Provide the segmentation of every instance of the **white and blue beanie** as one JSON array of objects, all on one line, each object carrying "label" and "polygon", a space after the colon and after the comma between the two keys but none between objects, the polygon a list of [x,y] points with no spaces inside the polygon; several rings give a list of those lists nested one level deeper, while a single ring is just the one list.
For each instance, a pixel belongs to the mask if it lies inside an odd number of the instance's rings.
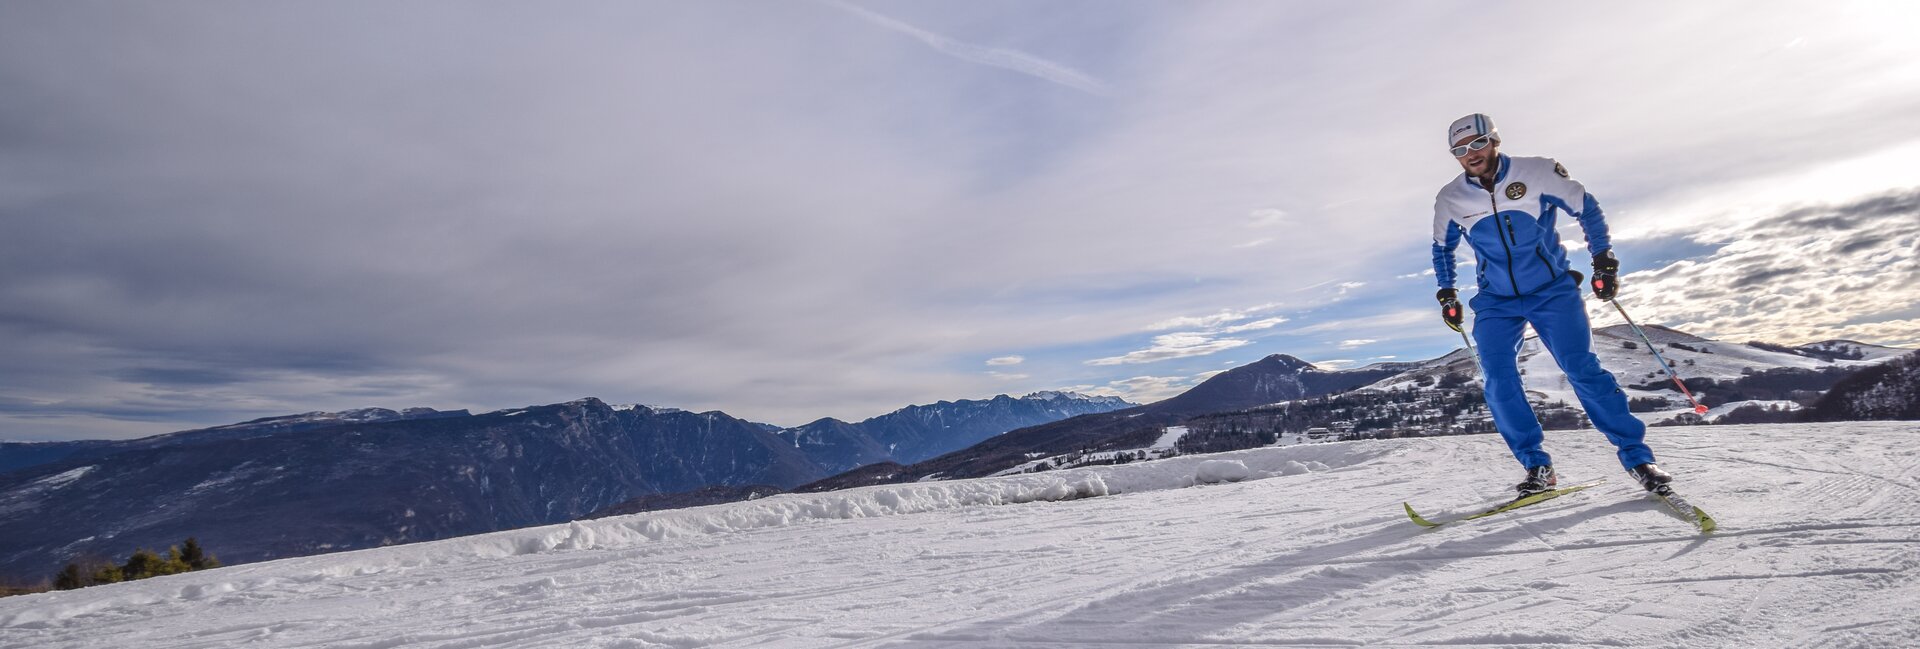
[{"label": "white and blue beanie", "polygon": [[1477,137],[1481,135],[1490,135],[1493,143],[1499,143],[1500,139],[1499,133],[1491,118],[1484,114],[1474,113],[1455,120],[1448,129],[1447,147],[1452,147],[1463,138],[1468,136]]}]

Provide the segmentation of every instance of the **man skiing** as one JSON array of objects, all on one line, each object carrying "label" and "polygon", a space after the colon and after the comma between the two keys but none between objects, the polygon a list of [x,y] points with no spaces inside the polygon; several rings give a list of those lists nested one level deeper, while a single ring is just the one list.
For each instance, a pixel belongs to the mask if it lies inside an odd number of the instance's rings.
[{"label": "man skiing", "polygon": [[1643,488],[1652,491],[1672,479],[1655,465],[1653,453],[1643,442],[1646,426],[1629,412],[1627,399],[1613,375],[1601,367],[1592,349],[1590,326],[1580,294],[1581,275],[1570,269],[1567,253],[1555,228],[1557,215],[1564,212],[1579,222],[1593,257],[1592,291],[1601,300],[1613,300],[1620,284],[1603,214],[1595,199],[1552,158],[1512,157],[1499,153],[1500,136],[1490,117],[1477,113],[1455,120],[1448,129],[1448,145],[1464,172],[1438,192],[1434,209],[1432,253],[1444,323],[1460,332],[1464,318],[1455,288],[1455,250],[1463,238],[1475,252],[1478,293],[1468,302],[1474,312],[1473,337],[1479,350],[1485,396],[1496,426],[1527,475],[1516,487],[1522,497],[1552,489],[1558,482],[1548,454],[1542,448],[1543,430],[1526,398],[1517,365],[1524,325],[1530,324],[1568,378],[1590,420],[1616,447],[1620,462]]}]

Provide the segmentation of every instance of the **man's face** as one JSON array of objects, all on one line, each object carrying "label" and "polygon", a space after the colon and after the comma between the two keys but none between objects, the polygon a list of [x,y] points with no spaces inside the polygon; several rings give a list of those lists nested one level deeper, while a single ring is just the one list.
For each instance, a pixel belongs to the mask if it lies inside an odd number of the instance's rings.
[{"label": "man's face", "polygon": [[[1491,175],[1498,160],[1498,144],[1490,142],[1484,148],[1477,150],[1469,150],[1466,156],[1456,159],[1469,176],[1482,177]],[[1477,135],[1466,135],[1454,143],[1454,146],[1464,146],[1481,136]]]}]

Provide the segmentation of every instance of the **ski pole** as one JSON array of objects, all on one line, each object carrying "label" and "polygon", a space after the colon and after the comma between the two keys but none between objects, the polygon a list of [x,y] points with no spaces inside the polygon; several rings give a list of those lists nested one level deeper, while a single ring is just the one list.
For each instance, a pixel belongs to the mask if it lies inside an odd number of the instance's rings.
[{"label": "ski pole", "polygon": [[1473,358],[1476,366],[1479,364],[1476,350],[1467,334],[1464,330],[1456,330],[1461,334],[1467,350],[1470,352],[1470,357]]},{"label": "ski pole", "polygon": [[1632,330],[1638,334],[1647,345],[1650,351],[1670,378],[1693,406],[1694,411],[1698,414],[1706,414],[1709,409],[1697,401],[1658,350],[1656,346],[1645,333],[1627,314],[1616,300],[1608,300],[1624,318]]}]

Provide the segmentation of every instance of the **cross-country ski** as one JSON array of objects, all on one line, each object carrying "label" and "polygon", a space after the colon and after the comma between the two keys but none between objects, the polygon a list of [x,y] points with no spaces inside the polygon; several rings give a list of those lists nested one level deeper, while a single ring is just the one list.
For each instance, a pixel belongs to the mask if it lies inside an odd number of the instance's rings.
[{"label": "cross-country ski", "polygon": [[1410,503],[1403,503],[1403,508],[1412,522],[1423,527],[1432,528],[1449,523],[1479,519],[1511,511],[1594,487],[1604,483],[1604,481],[1595,481],[1588,483],[1529,494],[1474,513],[1431,520],[1418,514]]},{"label": "cross-country ski", "polygon": [[1682,497],[1669,486],[1663,485],[1649,493],[1664,504],[1680,517],[1691,523],[1702,533],[1712,533],[1719,527],[1717,521],[1701,508],[1692,504]]}]

